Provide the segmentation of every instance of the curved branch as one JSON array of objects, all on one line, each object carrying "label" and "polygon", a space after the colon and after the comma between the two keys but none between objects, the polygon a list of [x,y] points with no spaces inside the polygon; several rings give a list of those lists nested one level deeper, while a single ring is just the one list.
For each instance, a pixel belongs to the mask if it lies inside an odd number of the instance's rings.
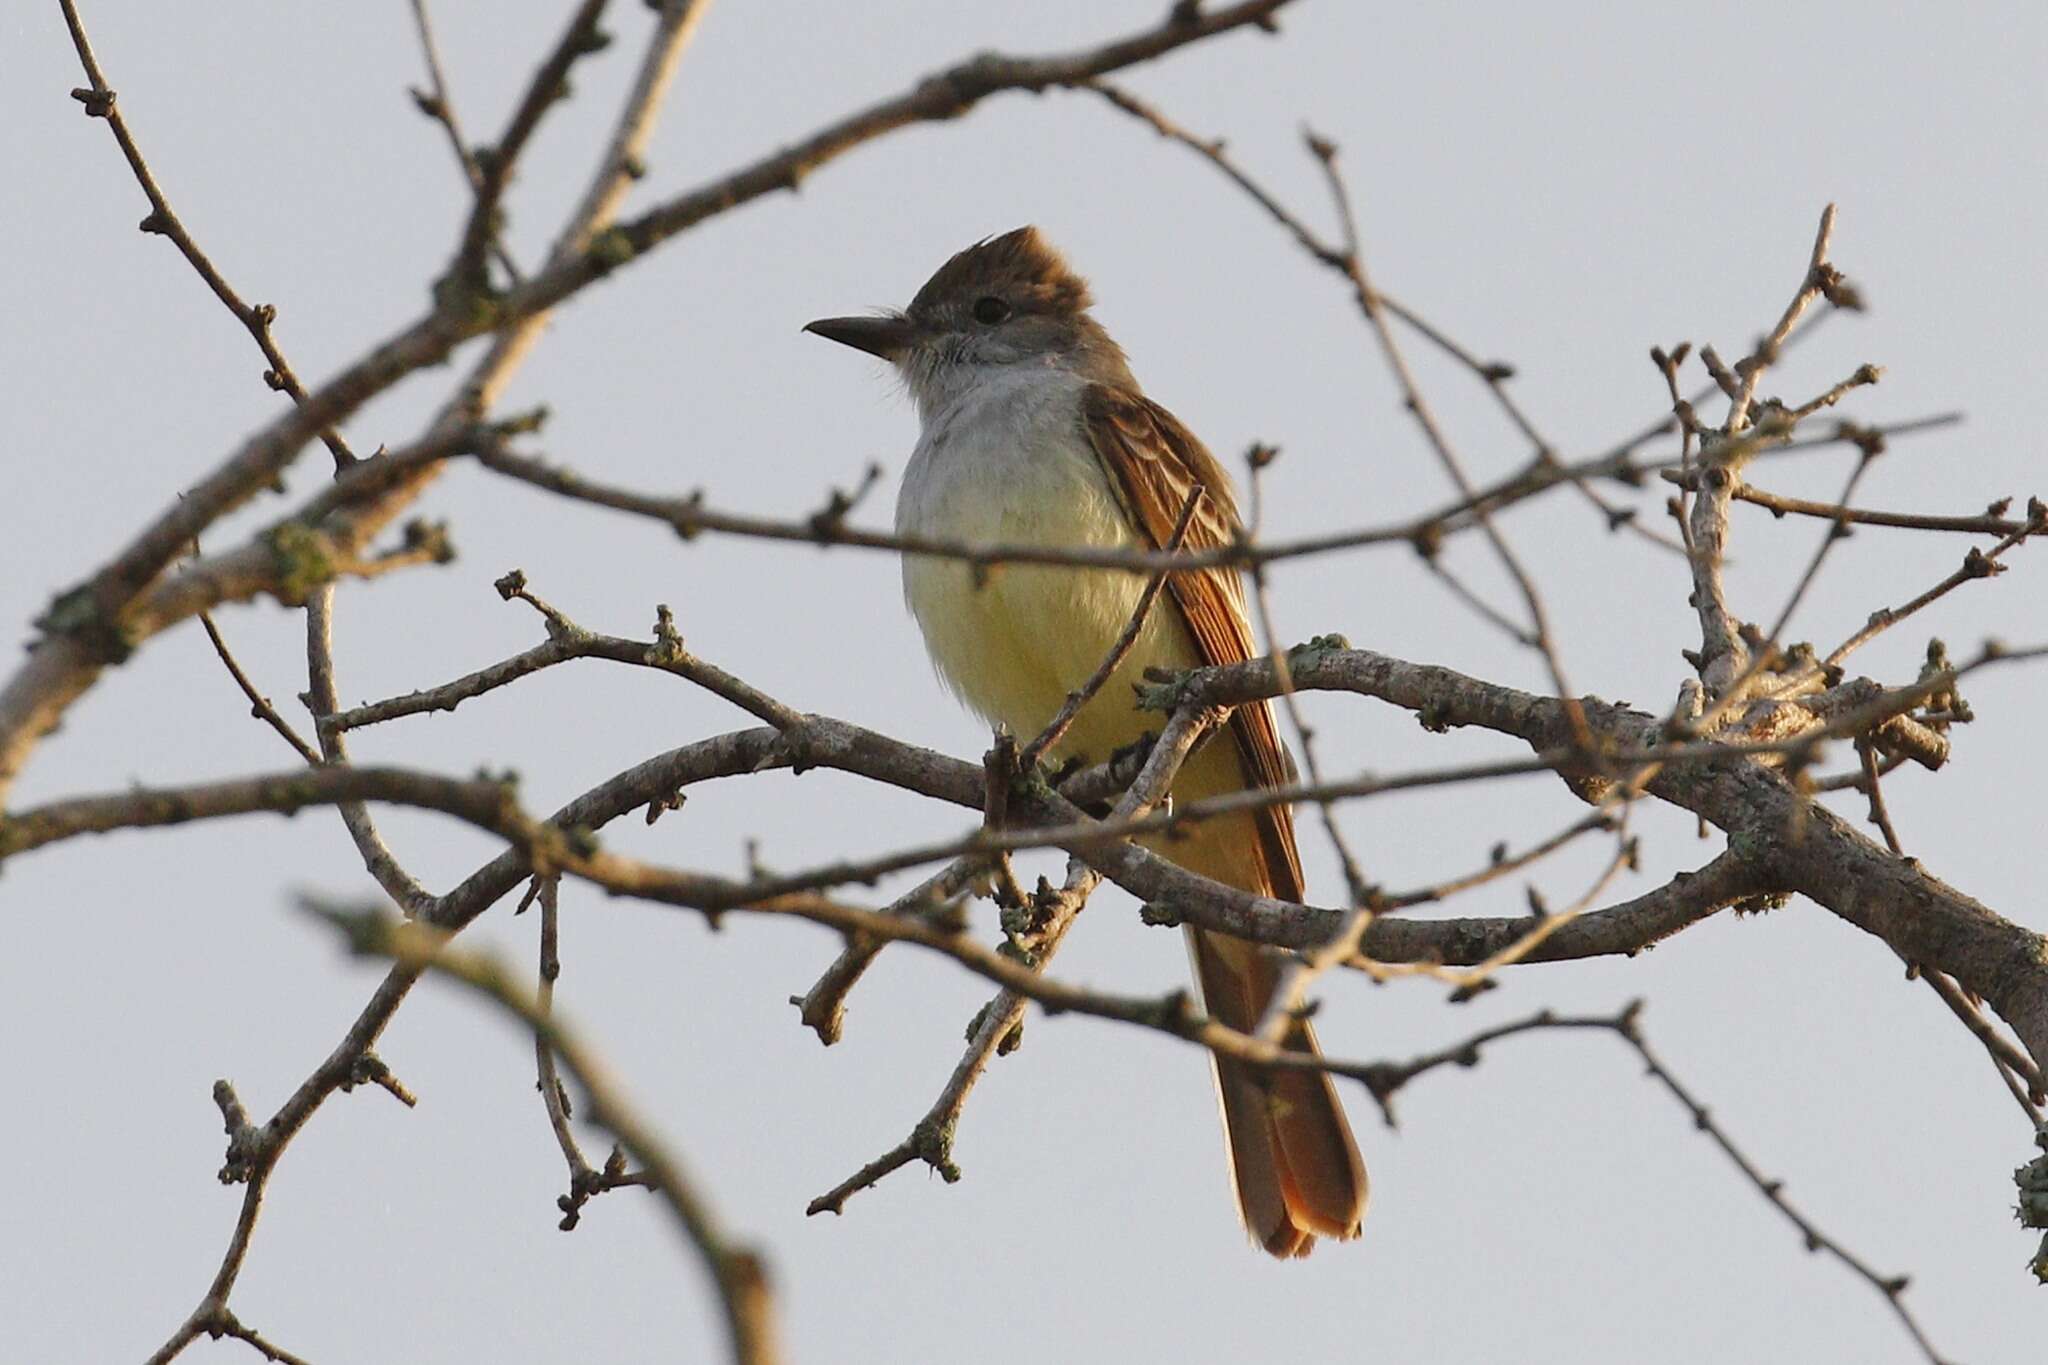
[{"label": "curved branch", "polygon": [[698,1252],[718,1289],[734,1359],[744,1365],[770,1365],[779,1359],[765,1268],[753,1249],[733,1243],[655,1129],[631,1106],[588,1045],[547,1010],[498,958],[482,953],[447,950],[446,935],[378,913],[350,914],[323,909],[320,913],[346,934],[353,952],[391,960],[399,969],[443,975],[497,1004],[532,1029],[538,1042],[557,1057],[586,1092],[588,1119],[613,1133],[640,1163],[647,1185],[665,1204],[684,1239]]},{"label": "curved branch", "polygon": [[[232,456],[192,486],[66,599],[74,603],[71,626],[46,633],[0,693],[0,798],[39,741],[117,656],[103,645],[126,627],[123,615],[201,531],[272,483],[309,440],[406,376],[443,359],[470,338],[516,327],[686,230],[769,193],[794,189],[806,174],[858,147],[910,124],[954,119],[994,94],[1039,90],[1123,69],[1219,34],[1249,26],[1268,28],[1287,0],[1244,0],[1210,11],[1177,6],[1157,25],[1091,49],[1047,57],[978,56],[927,77],[909,91],[836,120],[801,141],[657,206],[639,218],[596,236],[501,297],[443,298],[431,312],[408,323],[246,440]],[[381,524],[409,499],[405,485],[389,493],[369,524]]]},{"label": "curved branch", "polygon": [[[1733,746],[1726,761],[1665,764],[1644,785],[1648,793],[1700,816],[1729,834],[1731,846],[1759,862],[1773,888],[1798,892],[1891,945],[1912,963],[1946,973],[1986,1000],[2012,1025],[2037,1065],[2048,1067],[2048,938],[2019,926],[1934,877],[1917,861],[1896,858],[1760,763],[1744,761]],[[1430,726],[1477,726],[1515,736],[1540,752],[1563,749],[1573,733],[1571,709],[1575,704],[1597,742],[1627,751],[1652,749],[1663,733],[1663,721],[1592,697],[1569,703],[1483,682],[1446,668],[1411,663],[1366,651],[1308,648],[1291,658],[1291,685],[1298,690],[1341,690],[1370,695],[1417,712]],[[1174,704],[1230,705],[1277,693],[1281,684],[1267,659],[1186,674],[1173,688]],[[1589,767],[1566,777],[1593,785],[1612,779]]]}]

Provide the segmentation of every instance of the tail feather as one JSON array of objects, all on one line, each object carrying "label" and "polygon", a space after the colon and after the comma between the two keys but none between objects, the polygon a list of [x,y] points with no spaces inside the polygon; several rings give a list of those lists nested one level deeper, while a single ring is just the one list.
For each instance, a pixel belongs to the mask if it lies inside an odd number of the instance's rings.
[{"label": "tail feather", "polygon": [[[1268,1252],[1280,1258],[1307,1256],[1318,1236],[1348,1239],[1358,1236],[1369,1192],[1363,1163],[1328,1075],[1308,1072],[1263,1072],[1228,1058],[1215,1057],[1215,1073],[1238,1204],[1250,1235]],[[1276,972],[1266,952],[1253,944],[1191,928],[1187,935],[1205,1011],[1221,1022],[1246,1032],[1255,1027],[1276,985]],[[1317,1053],[1313,1032],[1305,1021],[1292,1023],[1283,1044],[1294,1051]]]}]

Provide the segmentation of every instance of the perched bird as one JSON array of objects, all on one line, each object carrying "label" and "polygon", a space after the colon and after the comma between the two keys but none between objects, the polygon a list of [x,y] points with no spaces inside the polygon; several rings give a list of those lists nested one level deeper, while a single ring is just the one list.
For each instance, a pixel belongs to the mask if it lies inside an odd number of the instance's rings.
[{"label": "perched bird", "polygon": [[[1191,551],[1231,545],[1240,523],[1229,478],[1197,438],[1138,387],[1121,350],[1091,314],[1089,287],[1029,225],[968,247],[943,264],[901,313],[815,320],[805,329],[879,357],[894,366],[917,404],[922,433],[906,469],[895,516],[899,533],[977,542],[1070,547],[1163,548],[1191,498],[1199,491],[1182,545]],[[964,561],[912,555],[903,559],[904,592],[941,678],[971,709],[1025,737],[1037,734],[1105,658],[1130,619],[1145,585],[1132,573],[1009,563],[977,582]],[[1214,1064],[1238,1206],[1252,1238],[1276,1257],[1306,1256],[1318,1237],[1355,1238],[1367,1203],[1366,1171],[1328,1076],[1300,1070],[1265,1074],[1218,1056]],[[1054,757],[1100,762],[1147,731],[1129,686],[1149,669],[1241,662],[1257,653],[1241,573],[1224,567],[1173,574],[1119,670],[1079,713]],[[1298,902],[1304,887],[1289,808],[1278,805],[1197,823],[1185,836],[1150,845],[1185,868],[1257,894]],[[1188,758],[1172,787],[1178,801],[1287,783],[1291,769],[1267,703],[1238,707],[1227,728]],[[1190,926],[1188,940],[1204,1010],[1231,1027],[1252,1030],[1272,996],[1278,967],[1268,949]],[[1286,1046],[1316,1052],[1308,1023],[1289,1024]]]}]

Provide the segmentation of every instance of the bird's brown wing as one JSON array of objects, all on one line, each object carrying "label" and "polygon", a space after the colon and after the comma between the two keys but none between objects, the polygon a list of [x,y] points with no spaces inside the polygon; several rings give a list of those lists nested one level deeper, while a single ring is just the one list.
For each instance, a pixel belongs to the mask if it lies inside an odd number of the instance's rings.
[{"label": "bird's brown wing", "polygon": [[[1328,1074],[1292,1070],[1268,1077],[1221,1055],[1213,1058],[1240,1210],[1256,1241],[1278,1258],[1307,1255],[1318,1236],[1356,1237],[1369,1189],[1363,1164]],[[1169,543],[1191,493],[1199,493],[1182,543],[1193,551],[1234,544],[1240,525],[1228,478],[1205,448],[1166,410],[1134,393],[1097,384],[1084,397],[1083,418],[1090,441],[1130,521],[1155,549]],[[1256,1028],[1277,986],[1277,963],[1266,950],[1207,931],[1190,929],[1189,938],[1205,1009],[1240,1031]],[[1204,663],[1243,662],[1256,654],[1243,577],[1234,567],[1219,567],[1173,574],[1170,594]],[[1226,879],[1243,888],[1287,900],[1302,900],[1303,883],[1290,810],[1277,804],[1255,811],[1255,866],[1233,868]],[[1229,722],[1246,784],[1263,789],[1285,785],[1292,776],[1268,702],[1238,707]],[[1291,1021],[1283,1045],[1313,1055],[1318,1049],[1306,1020]]]},{"label": "bird's brown wing", "polygon": [[[1206,448],[1166,409],[1130,391],[1099,384],[1089,387],[1083,399],[1083,423],[1095,452],[1134,527],[1154,549],[1169,544],[1191,491],[1201,491],[1182,543],[1187,551],[1213,550],[1234,545],[1241,526],[1229,478]],[[1258,656],[1242,574],[1235,567],[1222,566],[1173,574],[1168,587],[1204,663],[1214,665],[1240,662]],[[1260,789],[1285,786],[1293,774],[1279,738],[1269,703],[1239,706],[1229,724],[1248,780]],[[1275,804],[1257,812],[1265,894],[1293,902],[1303,899],[1303,880],[1289,807]]]}]

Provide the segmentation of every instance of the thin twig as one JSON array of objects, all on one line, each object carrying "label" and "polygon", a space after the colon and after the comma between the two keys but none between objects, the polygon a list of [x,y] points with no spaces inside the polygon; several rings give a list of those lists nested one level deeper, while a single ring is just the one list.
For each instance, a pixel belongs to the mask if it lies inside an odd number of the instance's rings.
[{"label": "thin twig", "polygon": [[[744,681],[688,652],[675,628],[671,611],[664,605],[657,608],[656,638],[652,643],[592,633],[555,612],[548,641],[445,684],[319,716],[321,734],[338,736],[348,731],[412,716],[453,710],[462,703],[541,670],[578,659],[598,659],[656,669],[685,679],[784,731],[801,731],[806,717]],[[524,593],[500,590],[509,599]],[[500,584],[513,581],[510,574]]]},{"label": "thin twig", "polygon": [[1788,337],[1809,307],[1823,295],[1838,307],[1860,308],[1861,301],[1828,259],[1837,209],[1831,203],[1824,207],[1813,243],[1806,277],[1774,328],[1736,368],[1740,382],[1724,430],[1731,437],[1749,424],[1750,411],[1761,376],[1776,362]]},{"label": "thin twig", "polygon": [[[345,767],[350,762],[342,732],[323,723],[339,706],[334,670],[331,626],[334,590],[332,583],[316,588],[306,603],[306,640],[309,686],[302,698],[314,719],[324,767]],[[397,906],[414,916],[433,904],[434,896],[400,864],[362,802],[352,801],[339,805],[340,816],[368,871]]]},{"label": "thin twig", "polygon": [[[1847,517],[1837,512],[1817,546],[1806,567],[1765,638],[1774,643],[1783,639],[1787,625],[1812,584],[1816,581],[1822,567],[1835,544],[1850,535]],[[1860,456],[1850,470],[1837,503],[1837,508],[1845,511],[1873,458],[1867,452]]]},{"label": "thin twig", "polygon": [[667,1145],[614,1085],[593,1051],[552,1013],[542,1009],[535,994],[520,985],[508,965],[491,955],[447,948],[447,933],[373,911],[352,913],[331,908],[312,907],[345,935],[354,953],[385,959],[413,973],[430,972],[461,984],[521,1020],[533,1030],[543,1049],[555,1055],[585,1091],[589,1120],[611,1131],[644,1169],[647,1187],[659,1198],[685,1242],[698,1253],[718,1290],[733,1359],[743,1365],[771,1365],[780,1358],[765,1267],[757,1252],[731,1239]]},{"label": "thin twig", "polygon": [[[1225,176],[1295,240],[1314,261],[1348,277],[1350,256],[1359,250],[1355,226],[1346,215],[1342,247],[1327,242],[1229,155],[1223,139],[1202,139],[1147,102],[1107,80],[1096,78],[1071,83],[1073,88],[1094,93],[1119,110],[1148,125],[1162,137],[1194,152]],[[1483,384],[1513,426],[1536,448],[1538,462],[1555,467],[1605,519],[1610,530],[1625,527],[1666,548],[1677,548],[1668,539],[1636,523],[1634,512],[1609,503],[1580,475],[1559,464],[1552,444],[1542,435],[1505,385],[1514,368],[1499,361],[1485,362],[1411,308],[1383,292],[1376,295],[1381,306],[1459,364]]]},{"label": "thin twig", "polygon": [[251,714],[265,722],[275,731],[310,765],[318,765],[323,759],[293,728],[276,709],[267,697],[263,696],[235,659],[210,613],[200,612],[199,619],[216,653],[238,687],[251,704]]},{"label": "thin twig", "polygon": [[1784,1182],[1764,1176],[1754,1163],[1711,1116],[1709,1110],[1685,1087],[1648,1046],[1633,1015],[1620,1035],[1634,1048],[1649,1072],[1688,1112],[1694,1122],[1780,1214],[1798,1230],[1808,1251],[1828,1253],[1880,1293],[1931,1365],[1943,1365],[1943,1360],[1902,1300],[1909,1283],[1908,1276],[1883,1276],[1816,1226],[1784,1197]]},{"label": "thin twig", "polygon": [[2019,529],[2005,536],[1988,551],[1969,550],[1958,567],[1938,583],[1898,607],[1881,608],[1871,613],[1864,626],[1852,634],[1826,656],[1824,661],[1827,666],[1838,667],[1848,656],[1891,627],[1912,616],[1967,582],[1994,577],[2005,568],[2001,561],[2006,553],[2035,535],[2048,533],[2048,506],[2039,499],[2030,499],[2028,521]]},{"label": "thin twig", "polygon": [[[558,1228],[571,1232],[579,1223],[583,1207],[593,1198],[612,1189],[627,1187],[651,1188],[651,1179],[645,1171],[627,1170],[623,1147],[616,1147],[602,1170],[589,1166],[570,1126],[571,1105],[557,1068],[555,1052],[542,1030],[535,1030],[537,1084],[551,1128],[569,1170],[569,1187],[556,1203],[563,1215]],[[554,990],[560,971],[558,911],[560,874],[536,874],[527,898],[540,907],[540,942],[534,1008],[543,1019],[552,1017]]]},{"label": "thin twig", "polygon": [[[308,396],[271,332],[277,309],[270,304],[250,305],[243,300],[192,237],[157,182],[126,123],[114,90],[107,85],[73,0],[59,0],[67,27],[90,85],[72,92],[89,116],[105,120],[152,210],[139,224],[141,231],[166,236],[220,301],[257,343],[269,367],[263,376],[267,384],[303,406]],[[337,430],[325,426],[317,434],[332,454],[337,469],[347,468],[356,458]]]},{"label": "thin twig", "polygon": [[[1050,722],[1016,755],[1020,769],[1028,774],[1061,741],[1081,709],[1092,700],[1129,655],[1143,629],[1153,605],[1168,580],[1167,570],[1154,571],[1121,631],[1098,666],[1079,688],[1069,692]],[[1203,495],[1199,485],[1188,493],[1167,543],[1159,548],[1164,554],[1175,555],[1182,549],[1186,533]]]},{"label": "thin twig", "polygon": [[[837,957],[803,996],[790,996],[790,1003],[799,1009],[802,1025],[812,1029],[824,1046],[832,1046],[842,1037],[847,996],[881,950],[881,941],[851,937]],[[959,857],[890,903],[880,913],[890,916],[914,915],[929,918],[949,910],[986,860],[976,857]]]},{"label": "thin twig", "polygon": [[[582,0],[561,35],[528,84],[495,146],[467,152],[456,135],[457,153],[474,173],[474,203],[463,229],[451,278],[480,287],[487,285],[483,272],[486,250],[498,234],[502,199],[527,145],[546,113],[567,94],[568,73],[576,60],[601,50],[609,41],[597,27],[608,0]],[[424,15],[416,0],[415,10],[431,66],[435,66]],[[436,90],[442,89],[436,66]]]},{"label": "thin twig", "polygon": [[[1033,904],[1037,920],[1025,935],[1012,935],[1012,945],[1029,956],[1031,981],[1008,985],[982,1007],[969,1031],[969,1045],[935,1101],[905,1139],[808,1204],[807,1216],[823,1212],[842,1213],[847,1199],[913,1160],[922,1160],[951,1184],[961,1175],[951,1155],[954,1132],[969,1095],[993,1057],[1016,1047],[1028,999],[1035,997],[1040,975],[1101,879],[1101,872],[1071,857],[1064,886]],[[1176,713],[1158,737],[1141,771],[1112,810],[1111,819],[1129,819],[1164,799],[1180,766],[1197,742],[1223,719],[1218,713],[1193,708]],[[994,962],[1008,964],[1012,959],[991,953]]]},{"label": "thin twig", "polygon": [[[1155,549],[972,542],[964,539],[900,534],[840,524],[820,524],[817,514],[777,519],[725,511],[708,506],[701,491],[679,496],[660,496],[609,485],[536,457],[512,452],[501,439],[468,443],[479,462],[496,473],[565,498],[662,522],[687,541],[708,533],[827,547],[843,547],[954,560],[981,567],[1009,564],[1055,565],[1082,569],[1113,569],[1136,575],[1233,565],[1246,567],[1381,545],[1426,549],[1478,525],[1477,514],[1498,512],[1566,484],[1568,475],[1639,481],[1677,463],[1675,458],[1637,463],[1618,451],[1555,467],[1536,461],[1476,492],[1423,515],[1393,523],[1279,541],[1261,540],[1173,554]],[[1911,434],[1955,421],[1947,414],[1873,429],[1888,437]],[[1811,450],[1856,442],[1857,436],[1839,433],[1788,443],[1782,450]],[[324,512],[347,500],[346,484],[321,494],[312,510]],[[435,461],[450,452],[436,446]],[[365,484],[378,491],[386,480]]]},{"label": "thin twig", "polygon": [[1613,830],[1616,821],[1609,811],[1601,810],[1585,816],[1546,839],[1519,853],[1509,854],[1504,844],[1497,847],[1484,868],[1413,890],[1384,894],[1381,899],[1383,913],[1436,903],[1518,871],[1558,850],[1587,832]]},{"label": "thin twig", "polygon": [[[1809,501],[1766,491],[1746,482],[1732,494],[1736,500],[1763,507],[1777,515],[1793,514],[1839,522],[1907,529],[2000,536],[2010,535],[2026,529],[2028,523],[2005,516],[1996,509],[1980,515],[1927,515]],[[2010,498],[1992,505],[1998,510],[2009,505]]]},{"label": "thin twig", "polygon": [[[1388,320],[1368,273],[1352,213],[1348,189],[1337,166],[1337,149],[1333,143],[1311,134],[1305,139],[1327,182],[1340,219],[1347,248],[1343,257],[1356,302],[1373,331],[1389,370],[1401,391],[1404,405],[1462,498],[1473,499],[1476,492],[1447,434],[1425,397]],[[1542,598],[1519,558],[1482,506],[1473,511],[1478,527],[1522,596],[1535,646],[1545,661],[1556,697],[1569,700],[1574,694],[1566,677]]]},{"label": "thin twig", "polygon": [[[474,194],[482,194],[484,182],[478,156],[463,134],[430,22],[426,0],[410,0],[423,58],[428,73],[429,90],[413,88],[410,93],[421,112],[444,130],[464,179]],[[497,231],[492,231],[490,242],[491,254],[509,279],[515,283],[524,278]]]}]

